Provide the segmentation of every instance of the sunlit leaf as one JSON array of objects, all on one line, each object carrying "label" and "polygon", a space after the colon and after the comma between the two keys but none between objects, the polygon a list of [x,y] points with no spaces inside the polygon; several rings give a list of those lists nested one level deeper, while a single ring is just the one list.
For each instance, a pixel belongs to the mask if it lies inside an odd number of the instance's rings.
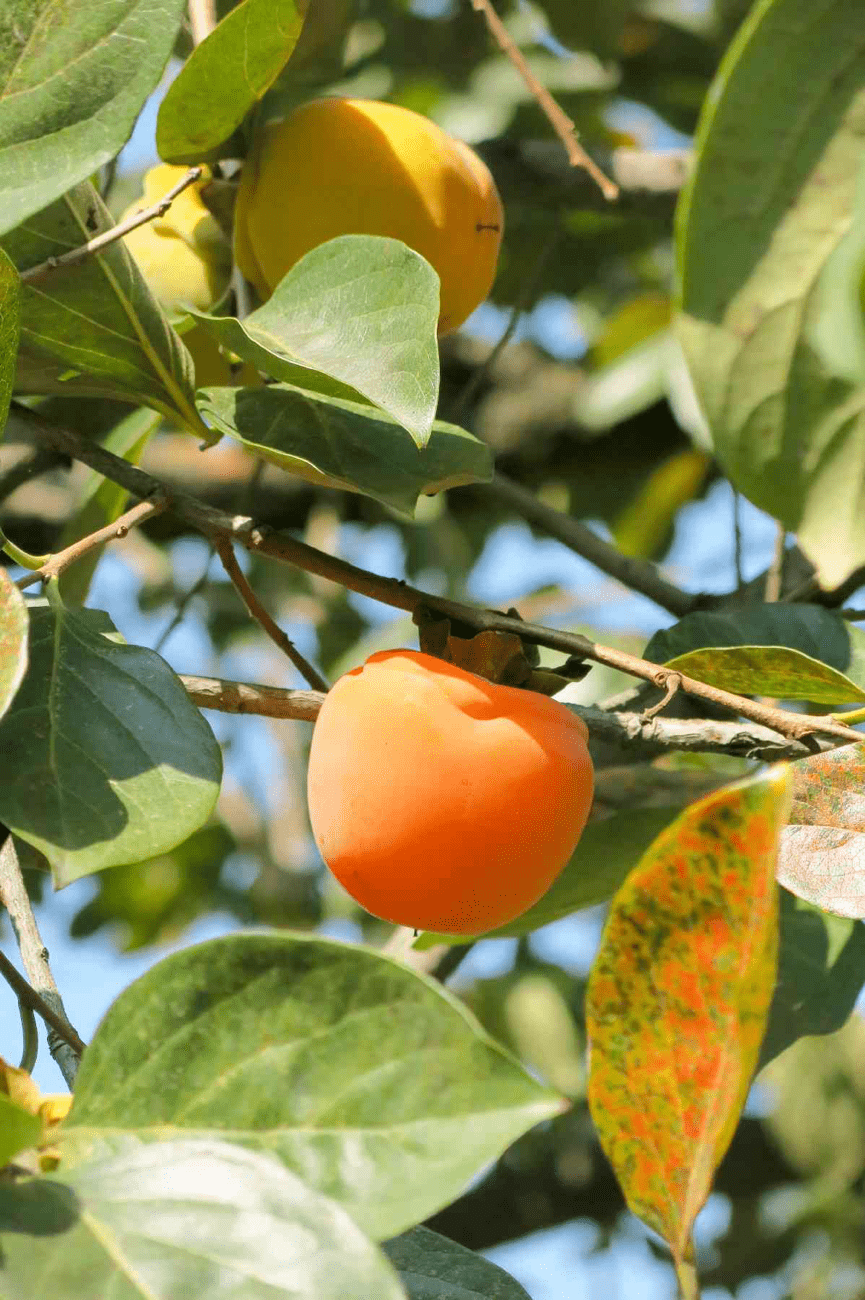
[{"label": "sunlit leaf", "polygon": [[340,1207],[309,1188],[273,1158],[220,1140],[173,1140],[143,1146],[127,1134],[113,1133],[100,1138],[83,1135],[65,1145],[62,1182],[78,1199],[79,1217],[65,1234],[37,1237],[6,1236],[0,1269],[0,1288],[12,1300],[57,1294],[65,1300],[90,1300],[97,1295],[126,1300],[177,1300],[182,1296],[218,1300],[230,1295],[250,1300],[342,1300],[352,1297],[404,1300],[405,1295],[390,1264]]},{"label": "sunlit leaf", "polygon": [[865,918],[865,747],[865,743],[840,747],[793,764],[794,794],[790,825],[784,830],[778,861],[778,880],[795,895],[828,911],[846,917]]},{"label": "sunlit leaf", "polygon": [[59,3],[55,0],[4,0],[0,17],[0,233],[13,228],[88,177],[117,154],[130,135],[141,108],[160,79],[172,49],[185,7],[185,0],[114,0],[110,3]]},{"label": "sunlit leaf", "polygon": [[384,503],[408,517],[413,517],[419,495],[492,478],[492,458],[488,446],[458,426],[437,420],[427,445],[420,451],[397,423],[368,405],[280,384],[252,388],[212,388],[198,391],[199,410],[218,430],[239,440],[254,454],[303,479],[318,485],[361,493]]},{"label": "sunlit leaf", "polygon": [[596,1128],[631,1209],[667,1240],[678,1264],[689,1258],[692,1225],[710,1190],[714,1172],[732,1137],[756,1066],[775,981],[778,937],[777,894],[774,877],[778,840],[789,806],[790,776],[778,766],[766,774],[723,788],[690,806],[662,832],[614,898],[587,991],[586,1011],[590,1050],[589,1103]]},{"label": "sunlit leaf", "polygon": [[304,5],[295,0],[242,0],[193,51],[161,103],[157,123],[157,151],[164,160],[175,163],[198,163],[218,156],[219,147],[227,141],[249,111],[274,82],[291,55],[302,29]]},{"label": "sunlit leaf", "polygon": [[[221,344],[275,378],[303,388],[351,398],[358,393],[404,427],[420,448],[428,441],[438,401],[439,361],[436,333],[439,310],[438,275],[421,256],[396,239],[347,234],[315,248],[290,269],[266,304],[242,320],[198,314],[198,318]],[[356,392],[321,384],[321,375]]]},{"label": "sunlit leaf", "polygon": [[20,325],[20,281],[15,267],[6,254],[0,248],[0,436],[5,425],[14,384]]},{"label": "sunlit leaf", "polygon": [[214,1137],[224,1133],[244,1146],[273,1154],[315,1189],[341,1203],[364,1229],[381,1240],[408,1228],[453,1199],[478,1172],[524,1130],[559,1110],[561,1100],[535,1082],[481,1030],[459,1001],[428,979],[370,950],[305,936],[244,934],[209,942],[168,957],[124,991],[107,1015],[86,1052],[76,1083],[75,1103],[63,1132],[112,1130],[149,1142],[165,1136]]},{"label": "sunlit leaf", "polygon": [[865,633],[835,613],[817,606],[775,603],[750,606],[729,611],[712,611],[689,614],[672,627],[654,634],[643,653],[647,659],[667,664],[696,679],[740,694],[763,694],[778,698],[805,699],[831,705],[865,700]]},{"label": "sunlit leaf", "polygon": [[865,127],[865,33],[860,6],[841,0],[763,0],[759,0],[730,47],[703,108],[694,176],[679,210],[680,333],[695,386],[711,428],[716,454],[737,489],[792,530],[826,586],[839,582],[865,559],[865,536],[861,524],[865,494],[865,391],[829,369],[808,334],[821,309],[821,278],[831,258],[847,236],[855,209]]},{"label": "sunlit leaf", "polygon": [[92,610],[72,611],[58,606],[30,608],[29,669],[0,727],[0,817],[11,831],[39,849],[51,864],[57,886],[110,866],[141,860],[170,849],[206,821],[216,800],[221,776],[221,755],[212,732],[165,661],[149,649],[126,645],[104,613]]},{"label": "sunlit leaf", "polygon": [[0,566],[0,718],[7,711],[23,679],[27,666],[28,615],[23,595],[10,578],[6,569]]},{"label": "sunlit leaf", "polygon": [[43,1122],[41,1118],[18,1105],[2,1092],[0,1092],[0,1169],[7,1165],[17,1153],[29,1147],[35,1146],[41,1137],[43,1129]]},{"label": "sunlit leaf", "polygon": [[[150,293],[141,274],[120,240],[99,254],[74,265],[59,268],[23,286],[21,298],[21,337],[15,388],[22,393],[112,397],[152,407],[206,436],[207,432],[194,409],[193,364],[180,339]],[[35,268],[50,256],[60,256],[112,226],[110,214],[91,185],[83,183],[3,238],[3,247],[20,270]]]}]

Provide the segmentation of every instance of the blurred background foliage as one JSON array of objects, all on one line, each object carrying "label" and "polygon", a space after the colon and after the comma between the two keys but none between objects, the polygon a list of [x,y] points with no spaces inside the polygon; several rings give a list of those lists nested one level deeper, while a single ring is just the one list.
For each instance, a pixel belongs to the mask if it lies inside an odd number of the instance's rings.
[{"label": "blurred background foliage", "polygon": [[[571,169],[545,118],[471,6],[462,0],[327,0],[312,48],[267,97],[271,114],[313,94],[337,91],[393,100],[427,114],[476,146],[491,167],[504,198],[508,224],[493,299],[442,345],[441,417],[461,423],[491,443],[499,469],[568,515],[590,521],[630,554],[664,562],[686,511],[703,502],[699,527],[717,533],[719,550],[732,555],[732,518],[669,332],[673,217],[694,126],[714,71],[748,5],[742,0],[499,0],[496,7],[533,70],[574,120],[586,149],[623,185],[620,203],[608,204],[585,173]],[[865,1029],[856,1017],[839,1035],[797,1043],[767,1069],[719,1175],[702,1239],[705,1296],[862,1297],[865,1146]],[[444,594],[513,603],[526,618],[593,632],[636,651],[670,617],[586,567],[581,582],[550,577],[541,533],[516,524],[511,508],[486,487],[466,487],[423,502],[413,525],[362,496],[321,490],[253,462],[227,441],[203,457],[189,439],[165,428],[148,444],[142,464],[211,504],[295,531],[314,545]],[[383,942],[388,927],[360,912],[323,871],[309,837],[304,806],[307,725],[209,715],[225,748],[227,776],[216,820],[170,854],[83,882],[68,931],[77,940],[103,930],[121,952],[180,940],[202,918],[218,913],[228,924],[288,926]],[[471,1247],[487,1249],[579,1219],[592,1225],[590,1252],[602,1252],[632,1232],[619,1190],[597,1147],[584,1099],[582,997],[602,914],[594,909],[545,946],[543,936],[456,951],[450,982],[494,1035],[575,1101],[571,1113],[528,1134],[463,1198],[437,1216],[432,1225]],[[292,686],[302,684],[252,623],[207,546],[164,516],[113,549],[98,569],[89,602],[109,608],[128,639],[159,648],[178,671]],[[253,558],[244,562],[259,597],[331,679],[378,648],[417,643],[409,621],[311,576]],[[6,437],[14,459],[0,482],[2,527],[31,553],[51,551],[79,510],[86,475],[65,467],[8,491],[31,448],[13,416]],[[633,764],[627,752],[599,754],[599,815],[651,803],[677,804],[677,791],[731,778],[730,759]],[[109,205],[117,214],[134,198],[151,157],[139,142],[105,181]],[[80,399],[62,402],[62,418],[97,436],[127,412],[116,404]],[[578,688],[581,703],[609,697],[629,683],[597,667]],[[629,1279],[623,1297],[672,1293],[671,1274],[657,1292]],[[675,574],[683,584],[712,583],[717,573]],[[576,1295],[561,1278],[544,1295]],[[515,332],[503,350],[493,346],[509,327]]]}]

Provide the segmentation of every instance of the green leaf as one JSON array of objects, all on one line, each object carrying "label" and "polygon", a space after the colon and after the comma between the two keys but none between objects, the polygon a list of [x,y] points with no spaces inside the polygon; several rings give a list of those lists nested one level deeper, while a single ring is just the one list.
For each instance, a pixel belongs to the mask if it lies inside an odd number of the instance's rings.
[{"label": "green leaf", "polygon": [[412,518],[419,495],[492,478],[492,458],[488,446],[460,427],[437,421],[425,449],[419,450],[392,419],[362,403],[323,395],[283,383],[256,388],[213,388],[198,391],[199,411],[220,430],[242,442],[252,453],[314,484],[365,494]]},{"label": "green leaf", "polygon": [[7,711],[23,679],[27,666],[28,615],[25,601],[21,592],[12,581],[4,567],[0,567],[0,718]]},{"label": "green leaf", "polygon": [[164,160],[174,163],[197,163],[219,158],[219,147],[226,143],[252,107],[272,85],[287,62],[301,33],[303,18],[296,0],[245,0],[229,12],[203,42],[194,49],[161,103],[157,121],[157,151]]},{"label": "green leaf", "polygon": [[5,253],[0,248],[0,435],[3,434],[14,384],[20,325],[20,280],[15,267]]},{"label": "green leaf", "polygon": [[778,978],[760,1058],[760,1068],[803,1036],[829,1034],[841,1028],[852,1013],[865,980],[865,927],[857,922],[829,915],[797,900],[787,890],[782,890]]},{"label": "green leaf", "polygon": [[865,633],[836,614],[817,606],[766,604],[726,612],[690,613],[672,627],[654,634],[644,652],[645,659],[669,665],[696,679],[741,694],[760,694],[789,699],[806,699],[829,705],[865,700]]},{"label": "green leaf", "polygon": [[141,108],[160,79],[172,49],[185,8],[185,0],[112,0],[111,4],[59,3],[55,0],[4,0],[0,22],[0,233],[13,228],[72,188],[114,157],[128,139]]},{"label": "green leaf", "polygon": [[[79,494],[77,510],[67,521],[54,548],[57,552],[114,521],[123,513],[129,498],[128,491],[90,470]],[[101,441],[104,448],[133,464],[137,464],[144,448],[161,423],[159,414],[146,408],[139,408],[128,415]],[[95,569],[105,549],[104,544],[93,549],[61,572],[59,583],[61,595],[66,603],[80,606],[85,601]]]},{"label": "green leaf", "polygon": [[[57,1182],[40,1177],[12,1182],[0,1181],[0,1233],[18,1232],[38,1236],[66,1232],[76,1221],[79,1211],[77,1199],[71,1189]],[[0,1263],[0,1281],[4,1280]]]},{"label": "green leaf", "polygon": [[822,909],[844,917],[865,918],[865,749],[863,743],[839,748],[793,763],[794,795],[790,825],[786,827],[782,837],[778,868],[778,881],[798,897]]},{"label": "green leaf", "polygon": [[[115,242],[96,256],[76,265],[59,268],[21,289],[21,338],[15,389],[23,393],[110,397],[150,406],[205,437],[207,433],[194,408],[194,368],[190,356],[153,297],[122,241]],[[84,183],[4,237],[3,247],[19,269],[28,269],[78,246],[113,224],[110,215],[92,186]]]},{"label": "green leaf", "polygon": [[31,1113],[15,1103],[4,1093],[0,1092],[0,1169],[9,1163],[17,1153],[37,1144],[41,1138],[44,1126],[41,1118]]},{"label": "green leaf", "polygon": [[382,1245],[384,1252],[398,1271],[409,1300],[530,1300],[528,1294],[519,1283],[502,1269],[471,1250],[423,1226],[418,1226]]},{"label": "green leaf", "polygon": [[310,370],[318,371],[357,392],[406,428],[417,445],[423,448],[429,437],[438,401],[439,359],[436,333],[439,310],[438,276],[424,259],[397,239],[347,234],[315,248],[290,269],[266,304],[241,321],[228,317],[196,316],[219,342],[275,378],[318,392],[321,384],[303,376]]},{"label": "green leaf", "polygon": [[733,1136],[757,1063],[775,983],[778,939],[777,898],[774,876],[779,835],[787,818],[791,784],[788,770],[780,764],[768,772],[723,788],[692,804],[660,834],[614,898],[585,996],[590,1056],[589,1105],[599,1138],[622,1186],[629,1207],[669,1242],[677,1268],[692,1257],[691,1230],[710,1190],[712,1177]]},{"label": "green leaf", "polygon": [[248,1300],[404,1300],[405,1295],[389,1263],[339,1206],[311,1190],[270,1156],[247,1151],[226,1141],[180,1139],[143,1146],[127,1135],[115,1134],[69,1143],[62,1179],[79,1199],[80,1215],[75,1226],[61,1236],[34,1238],[6,1237],[0,1279],[4,1300],[31,1300],[36,1294],[78,1300],[110,1295],[113,1300],[175,1300],[184,1295],[200,1300],[221,1300],[229,1295]]},{"label": "green leaf", "polygon": [[[679,811],[676,807],[634,809],[588,824],[570,860],[546,894],[529,910],[508,924],[485,934],[484,938],[521,936],[581,909],[597,905],[611,898],[654,839]],[[414,943],[414,949],[423,950],[441,943],[456,944],[465,942],[465,937],[442,935],[424,932]]]},{"label": "green leaf", "polygon": [[272,1153],[318,1191],[340,1202],[364,1229],[381,1240],[414,1224],[459,1195],[471,1177],[530,1126],[556,1113],[561,1102],[536,1083],[482,1031],[459,1001],[431,981],[370,950],[306,936],[240,934],[202,944],[167,958],[126,989],[109,1011],[82,1060],[72,1111],[62,1132],[118,1130],[146,1142],[181,1133],[201,1137],[224,1134],[247,1147]]},{"label": "green leaf", "polygon": [[100,611],[41,607],[30,608],[29,670],[0,728],[0,818],[13,832],[39,849],[49,859],[58,888],[95,870],[152,857],[180,843],[205,821],[214,807],[221,778],[221,754],[210,729],[167,664],[153,650],[124,644],[107,616]]},{"label": "green leaf", "polygon": [[863,310],[862,286],[865,275],[865,163],[860,168],[853,217],[849,230],[828,259],[815,292],[815,308],[810,327],[810,341],[828,370],[857,387],[865,386],[865,314]]},{"label": "green leaf", "polygon": [[847,235],[856,206],[865,118],[865,31],[859,6],[842,0],[763,0],[753,9],[725,57],[705,104],[698,134],[696,169],[680,206],[678,220],[681,311],[677,324],[694,383],[710,425],[717,455],[736,488],[794,532],[825,585],[834,585],[865,560],[865,532],[860,528],[865,498],[865,390],[841,379],[816,351],[809,333],[821,310],[821,279],[829,261]]}]

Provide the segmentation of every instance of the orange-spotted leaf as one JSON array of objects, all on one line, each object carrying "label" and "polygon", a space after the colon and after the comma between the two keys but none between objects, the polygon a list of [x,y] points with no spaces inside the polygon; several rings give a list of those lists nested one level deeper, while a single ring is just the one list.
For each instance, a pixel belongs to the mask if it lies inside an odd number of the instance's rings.
[{"label": "orange-spotted leaf", "polygon": [[691,1258],[691,1227],[708,1194],[715,1169],[732,1138],[757,1062],[775,982],[778,939],[777,891],[774,877],[779,838],[788,813],[791,781],[788,768],[780,765],[759,776],[720,789],[693,804],[660,833],[614,897],[587,991],[587,1025],[590,1051],[589,1104],[601,1143],[616,1173],[630,1208],[668,1241],[678,1267]]},{"label": "orange-spotted leaf", "polygon": [[794,894],[824,910],[846,917],[865,918],[865,743],[838,748],[792,764],[793,800],[790,821],[782,836],[777,873],[778,881]]}]

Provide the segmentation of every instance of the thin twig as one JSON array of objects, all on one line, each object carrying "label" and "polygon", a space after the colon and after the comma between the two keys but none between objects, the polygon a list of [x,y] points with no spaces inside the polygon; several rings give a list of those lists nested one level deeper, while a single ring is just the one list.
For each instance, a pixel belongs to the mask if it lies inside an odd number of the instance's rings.
[{"label": "thin twig", "polygon": [[638,592],[669,612],[679,617],[702,607],[705,601],[704,595],[685,592],[661,576],[654,565],[644,560],[624,555],[613,545],[605,541],[584,524],[543,503],[532,492],[500,473],[496,473],[491,483],[485,486],[529,522],[537,525],[609,576],[616,579],[632,590]]},{"label": "thin twig", "polygon": [[112,523],[90,534],[51,556],[50,560],[40,568],[29,573],[16,581],[18,588],[24,589],[39,581],[45,583],[57,577],[67,568],[96,547],[110,541],[124,538],[131,528],[164,511],[168,503],[167,498],[161,491],[155,498],[141,502],[131,508]]},{"label": "thin twig", "polygon": [[241,570],[234,552],[232,541],[224,536],[215,536],[211,539],[226,572],[249,612],[262,628],[266,634],[298,670],[314,690],[328,691],[328,683],[297,649],[293,643],[264,608]]},{"label": "thin twig", "polygon": [[764,599],[766,603],[775,603],[779,601],[783,586],[783,574],[786,539],[786,531],[783,524],[778,523],[772,561],[766,575]]},{"label": "thin twig", "polygon": [[7,959],[3,957],[2,972],[19,996],[28,1000],[29,1005],[49,1024],[48,1044],[51,1054],[57,1063],[68,1086],[72,1087],[85,1045],[69,1021],[48,963],[48,952],[41,938],[24,882],[13,839],[10,834],[0,849],[0,900],[8,913],[14,929],[27,979],[23,979]]},{"label": "thin twig", "polygon": [[217,24],[217,17],[215,0],[189,0],[188,9],[193,44],[197,46],[210,34]]},{"label": "thin twig", "polygon": [[474,9],[483,14],[491,34],[501,50],[514,66],[550,123],[563,145],[571,165],[583,168],[595,181],[607,200],[613,201],[619,197],[619,187],[607,177],[578,142],[575,123],[567,116],[547,89],[533,74],[522,54],[494,9],[490,0],[470,0]]},{"label": "thin twig", "polygon": [[519,294],[511,309],[504,331],[483,362],[474,372],[455,401],[453,409],[454,420],[461,414],[492,370],[501,355],[510,342],[523,314],[536,291],[548,261],[562,240],[563,230],[559,224],[540,253],[530,274],[522,286]]},{"label": "thin twig", "polygon": [[176,629],[182,622],[190,603],[206,584],[212,559],[215,553],[215,547],[212,543],[209,548],[207,561],[203,570],[199,577],[185,592],[179,600],[171,620],[161,634],[154,646],[155,652],[160,653],[165,645]]},{"label": "thin twig", "polygon": [[52,256],[33,267],[20,272],[21,282],[30,284],[47,276],[58,269],[82,262],[123,237],[139,226],[164,215],[178,195],[201,177],[202,167],[192,167],[184,177],[155,204],[139,210],[121,222],[91,239],[86,243],[58,256]]},{"label": "thin twig", "polygon": [[[655,717],[647,719],[644,713],[608,711],[599,707],[568,704],[568,708],[586,722],[593,740],[638,750],[641,757],[648,758],[667,752],[717,753],[763,761],[806,758],[813,752],[811,747],[799,741],[786,739],[774,730],[757,725],[704,719],[685,720]],[[249,714],[285,720],[315,721],[325,696],[317,691],[293,690],[272,686],[185,675],[180,679],[193,703],[199,707],[232,714]],[[840,742],[849,744],[855,736],[862,740],[858,732]]]},{"label": "thin twig", "polygon": [[[210,538],[227,538],[253,553],[262,554],[414,615],[425,608],[477,630],[513,633],[528,644],[544,646],[612,667],[664,689],[672,670],[615,648],[601,645],[584,636],[523,621],[518,618],[428,594],[403,581],[378,575],[312,547],[286,533],[264,528],[251,519],[229,515],[202,504],[186,494],[173,493],[168,507],[171,513]],[[816,734],[861,742],[861,734],[829,718],[770,708],[756,701],[682,675],[680,689],[688,695],[705,700],[776,731],[793,740]],[[147,498],[166,488],[160,481],[75,432],[49,423],[36,412],[16,404],[16,413],[29,424],[44,442],[73,456],[137,496]]]},{"label": "thin twig", "polygon": [[320,691],[293,690],[277,687],[189,675],[180,675],[180,679],[190,698],[198,707],[231,714],[245,714],[290,720],[315,721],[325,694]]}]

